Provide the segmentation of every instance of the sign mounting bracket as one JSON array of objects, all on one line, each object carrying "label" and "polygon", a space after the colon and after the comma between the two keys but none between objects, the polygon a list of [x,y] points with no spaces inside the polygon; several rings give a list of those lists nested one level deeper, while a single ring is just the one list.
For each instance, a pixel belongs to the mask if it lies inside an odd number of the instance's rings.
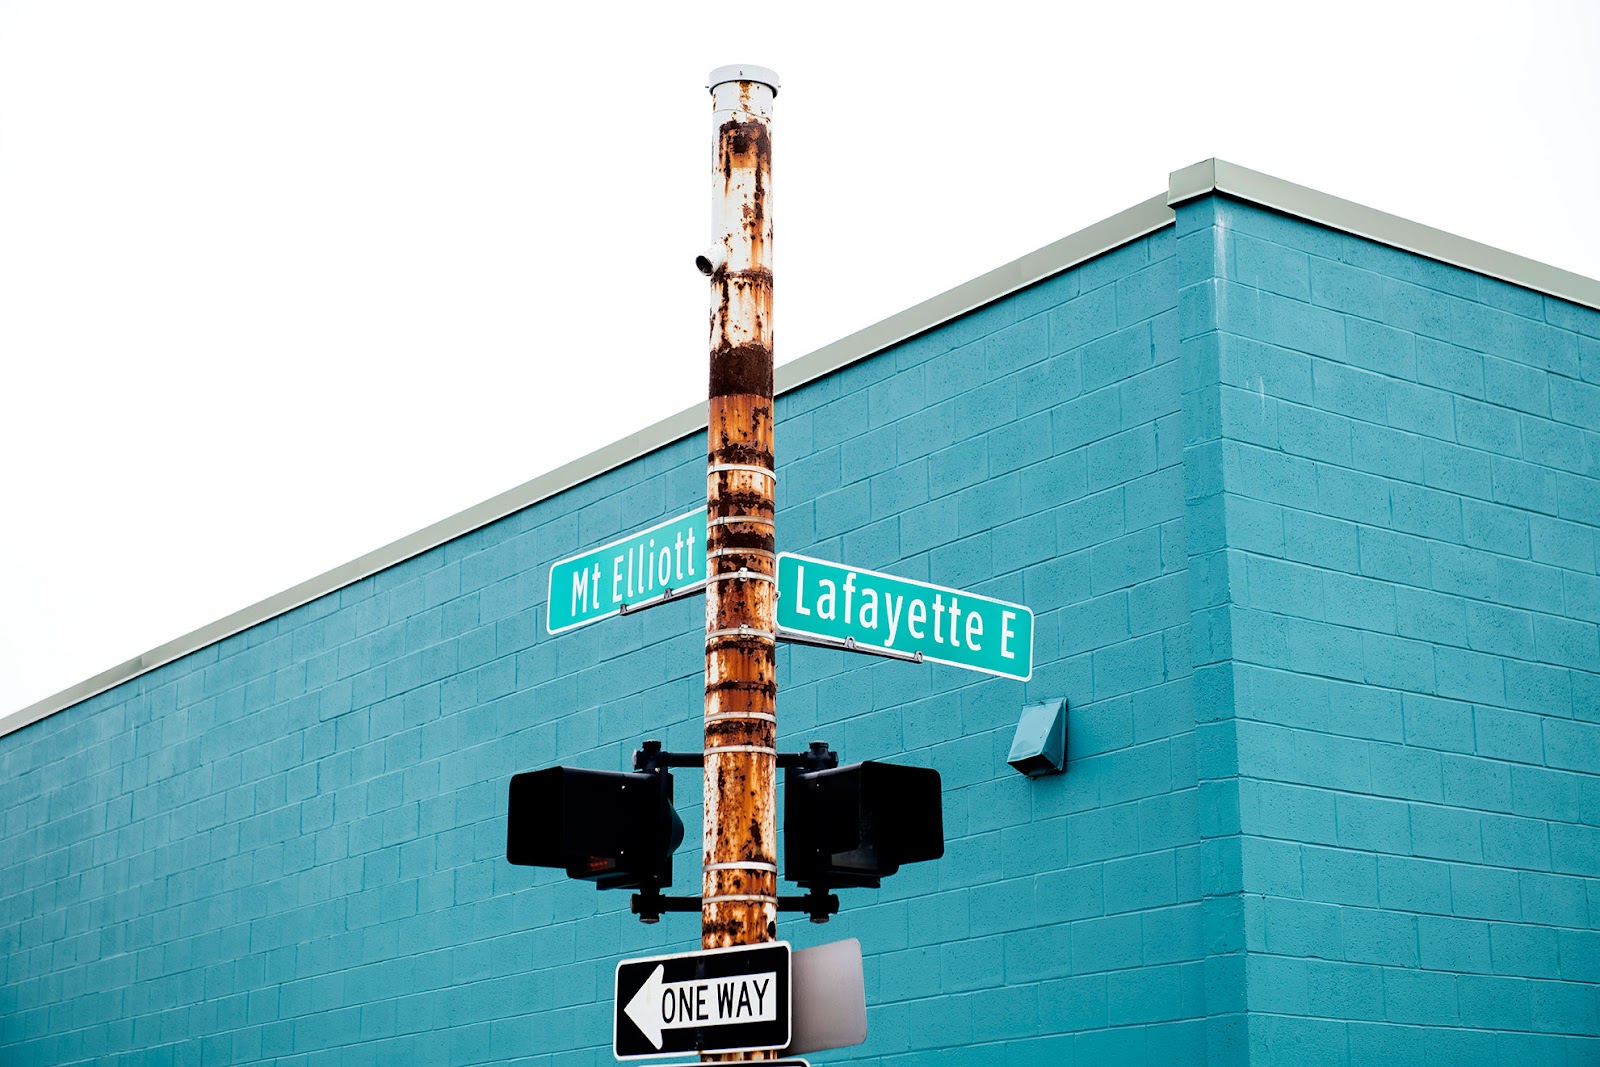
[{"label": "sign mounting bracket", "polygon": [[831,649],[848,651],[908,662],[919,663],[925,662],[922,651],[904,651],[872,645],[860,644],[852,636],[841,639],[819,636],[780,628],[776,631],[778,640],[791,643]]}]

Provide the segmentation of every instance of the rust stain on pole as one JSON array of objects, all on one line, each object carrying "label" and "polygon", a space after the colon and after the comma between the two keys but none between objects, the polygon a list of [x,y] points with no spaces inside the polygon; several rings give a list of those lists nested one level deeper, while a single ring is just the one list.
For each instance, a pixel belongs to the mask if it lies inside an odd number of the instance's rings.
[{"label": "rust stain on pole", "polygon": [[708,949],[775,940],[777,901],[775,789],[776,784],[775,559],[774,515],[771,153],[769,124],[777,77],[761,67],[733,67],[713,71],[711,82],[717,145],[713,178],[713,245],[698,262],[711,276],[707,509],[706,670],[702,946]]}]

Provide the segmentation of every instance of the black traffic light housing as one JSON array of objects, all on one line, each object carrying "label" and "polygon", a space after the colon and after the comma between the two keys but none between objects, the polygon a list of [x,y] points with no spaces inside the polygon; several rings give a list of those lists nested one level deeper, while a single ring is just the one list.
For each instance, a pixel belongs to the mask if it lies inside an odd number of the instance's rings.
[{"label": "black traffic light housing", "polygon": [[876,762],[865,762],[847,766],[814,770],[790,769],[785,777],[785,822],[784,877],[814,890],[853,887],[877,888],[882,878],[894,874],[902,864],[937,859],[944,854],[941,781],[937,770]]},{"label": "black traffic light housing", "polygon": [[672,805],[672,779],[665,769],[630,773],[556,767],[513,776],[510,786],[506,857],[511,864],[563,868],[569,877],[594,881],[598,888],[659,888],[672,885],[672,853],[683,840],[684,828]]},{"label": "black traffic light housing", "polygon": [[[646,923],[657,922],[664,911],[700,912],[700,896],[664,896],[660,890],[672,884],[671,858],[685,831],[673,807],[671,767],[702,767],[702,752],[663,752],[660,741],[646,741],[634,757],[634,773],[556,767],[515,775],[510,784],[506,856],[511,864],[560,868],[571,878],[594,881],[599,889],[636,888],[631,909]],[[944,854],[941,779],[935,770],[872,761],[839,768],[836,754],[823,742],[813,742],[806,752],[778,754],[778,765],[786,771],[784,877],[809,889],[804,896],[778,896],[778,911],[803,911],[819,924],[838,911],[840,901],[831,888],[874,887],[905,863],[936,859]]]}]

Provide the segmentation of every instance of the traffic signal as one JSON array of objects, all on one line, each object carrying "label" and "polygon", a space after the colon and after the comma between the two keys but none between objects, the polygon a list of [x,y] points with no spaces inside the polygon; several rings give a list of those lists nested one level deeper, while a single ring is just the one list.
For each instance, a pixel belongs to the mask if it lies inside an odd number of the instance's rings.
[{"label": "traffic signal", "polygon": [[563,868],[569,877],[595,881],[599,889],[667,887],[672,882],[671,856],[684,837],[684,828],[672,805],[672,777],[665,771],[630,773],[556,767],[514,775],[510,784],[506,858],[511,864]]},{"label": "traffic signal", "polygon": [[936,770],[875,762],[867,762],[841,767],[809,771],[790,770],[785,782],[785,878],[816,890],[846,887],[876,887],[903,864],[940,858],[944,853],[940,776]]}]

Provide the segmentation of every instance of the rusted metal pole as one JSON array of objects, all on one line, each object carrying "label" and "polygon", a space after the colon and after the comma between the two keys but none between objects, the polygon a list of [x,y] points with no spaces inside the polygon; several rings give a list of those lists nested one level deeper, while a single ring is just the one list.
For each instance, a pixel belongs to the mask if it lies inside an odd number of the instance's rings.
[{"label": "rusted metal pole", "polygon": [[771,155],[769,124],[778,78],[764,67],[721,67],[711,74],[716,148],[713,188],[713,244],[697,263],[711,278],[707,508],[706,673],[702,946],[707,949],[771,941],[777,937],[776,790],[775,562],[774,507]]}]

